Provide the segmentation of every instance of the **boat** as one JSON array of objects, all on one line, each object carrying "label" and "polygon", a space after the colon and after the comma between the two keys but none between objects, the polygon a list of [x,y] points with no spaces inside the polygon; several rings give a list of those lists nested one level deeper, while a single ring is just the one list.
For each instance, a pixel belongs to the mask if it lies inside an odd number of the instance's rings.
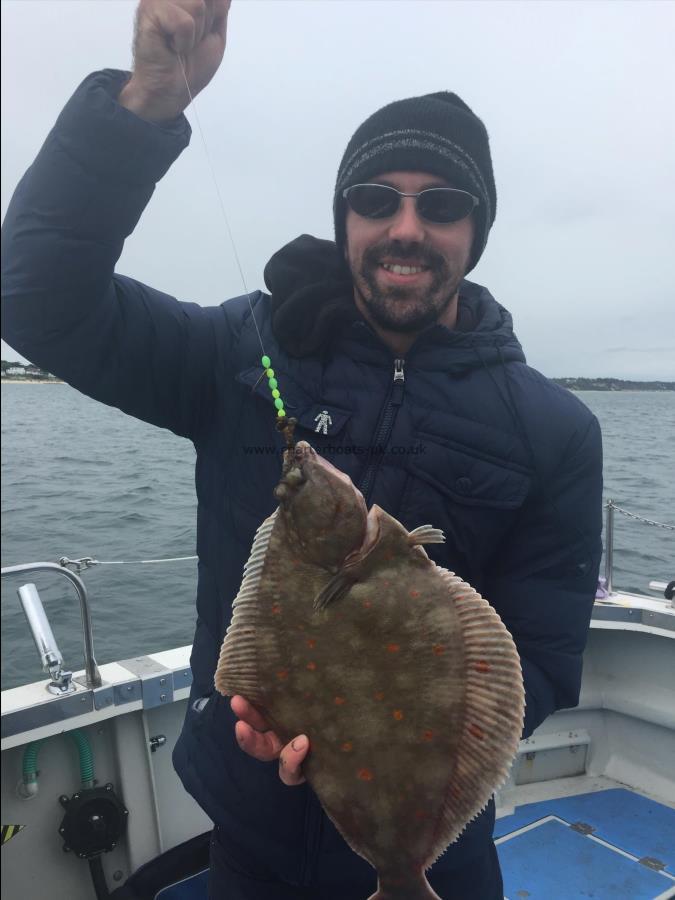
[{"label": "boat", "polygon": [[[185,715],[192,678],[189,664],[190,646],[164,649],[98,666],[84,574],[96,559],[62,560],[3,567],[1,577],[17,580],[19,595],[49,679],[2,691],[2,898],[72,900],[156,898],[160,900],[199,900],[205,898],[211,822],[184,790],[172,767],[171,754]],[[520,745],[507,780],[497,793],[496,843],[504,876],[505,900],[577,900],[664,900],[675,895],[675,582],[650,582],[644,594],[621,591],[613,585],[613,522],[616,511],[655,526],[608,500],[606,508],[606,568],[597,593],[585,655],[581,697],[577,708],[557,711]],[[84,637],[84,669],[72,673],[65,666],[37,591],[28,576],[43,569],[70,583],[81,605]]]}]

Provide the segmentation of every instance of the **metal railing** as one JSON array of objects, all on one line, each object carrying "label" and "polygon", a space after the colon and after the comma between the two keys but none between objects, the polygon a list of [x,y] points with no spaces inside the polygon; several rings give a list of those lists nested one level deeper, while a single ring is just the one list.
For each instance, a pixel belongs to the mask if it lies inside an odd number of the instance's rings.
[{"label": "metal railing", "polygon": [[606,505],[605,544],[605,579],[606,583],[605,587],[608,594],[613,593],[613,554],[614,532],[614,513],[615,511],[631,519],[636,520],[648,525],[668,530],[675,531],[675,525],[666,524],[659,522],[637,515],[626,510],[614,503],[613,499],[608,499]]},{"label": "metal railing", "polygon": [[[80,604],[84,643],[85,685],[89,688],[101,687],[102,682],[94,654],[93,637],[90,609],[86,586],[79,576],[60,565],[50,562],[36,562],[5,567],[0,570],[2,578],[18,574],[24,574],[41,571],[55,572],[66,578],[75,588]],[[63,681],[61,675],[73,675],[61,671],[63,661],[56,646],[37,592],[33,585],[27,585],[34,590],[23,593],[22,601],[37,648],[43,658],[43,664],[49,667],[53,679],[51,684],[54,688],[54,693],[65,693],[71,689],[70,678]]]}]

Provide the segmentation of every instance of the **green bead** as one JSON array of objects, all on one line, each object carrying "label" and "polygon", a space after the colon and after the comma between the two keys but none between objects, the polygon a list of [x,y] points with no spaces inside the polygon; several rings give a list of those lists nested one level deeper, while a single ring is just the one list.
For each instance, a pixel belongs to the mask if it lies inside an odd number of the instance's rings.
[{"label": "green bead", "polygon": [[273,378],[270,378],[268,383],[271,390],[277,389],[278,385],[278,383],[276,379],[272,377]]},{"label": "green bead", "polygon": [[276,388],[272,390],[272,396],[276,399],[280,397],[280,393],[278,389],[277,390]]},{"label": "green bead", "polygon": [[278,411],[277,415],[278,415],[279,418],[285,417],[286,414],[284,409],[282,406]]},{"label": "green bead", "polygon": [[261,360],[262,366],[266,369],[271,365],[271,361],[269,357],[270,356],[264,355]]},{"label": "green bead", "polygon": [[278,410],[284,409],[283,408],[283,402],[284,401],[279,398],[278,398],[274,400],[274,404]]},{"label": "green bead", "polygon": [[273,369],[268,367],[265,374],[266,374],[268,378],[273,378],[275,374],[274,370]]}]

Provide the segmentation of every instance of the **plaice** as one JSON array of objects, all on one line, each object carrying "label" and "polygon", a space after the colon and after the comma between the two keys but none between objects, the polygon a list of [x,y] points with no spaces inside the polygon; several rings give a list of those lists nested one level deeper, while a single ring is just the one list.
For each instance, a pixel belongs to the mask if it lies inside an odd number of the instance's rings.
[{"label": "plaice", "polygon": [[284,743],[301,732],[309,735],[311,748],[303,770],[326,812],[352,849],[378,869],[378,890],[371,900],[419,900],[436,897],[423,874],[481,810],[506,777],[523,729],[524,695],[520,662],[513,640],[493,608],[467,584],[429,559],[422,545],[443,541],[442,533],[427,524],[411,532],[376,505],[368,513],[364,499],[349,478],[302,441],[286,453],[281,481],[275,491],[280,506],[258,529],[223,644],[215,678],[216,688],[225,696],[242,695],[261,711]]}]

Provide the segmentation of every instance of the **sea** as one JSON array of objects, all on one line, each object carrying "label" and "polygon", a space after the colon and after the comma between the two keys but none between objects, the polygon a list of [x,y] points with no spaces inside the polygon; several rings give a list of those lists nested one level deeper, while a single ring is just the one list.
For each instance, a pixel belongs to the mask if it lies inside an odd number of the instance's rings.
[{"label": "sea", "polygon": [[[30,562],[91,557],[102,562],[83,573],[91,603],[96,658],[99,664],[191,643],[195,619],[196,560],[178,560],[195,554],[196,506],[194,483],[195,450],[189,441],[134,419],[59,383],[3,383],[1,391],[2,419],[1,483],[2,487],[2,567]],[[675,392],[619,392],[578,392],[577,396],[597,415],[603,431],[605,496],[633,515],[666,524],[675,524]],[[29,580],[37,586],[65,664],[74,671],[83,668],[83,641],[79,606],[75,592],[64,579],[47,572],[2,578],[1,612],[2,626],[2,690],[45,678],[16,591]],[[615,512],[614,586],[645,594],[650,580],[667,582],[675,578],[675,532]],[[140,562],[155,559],[177,560],[160,563]]]}]

